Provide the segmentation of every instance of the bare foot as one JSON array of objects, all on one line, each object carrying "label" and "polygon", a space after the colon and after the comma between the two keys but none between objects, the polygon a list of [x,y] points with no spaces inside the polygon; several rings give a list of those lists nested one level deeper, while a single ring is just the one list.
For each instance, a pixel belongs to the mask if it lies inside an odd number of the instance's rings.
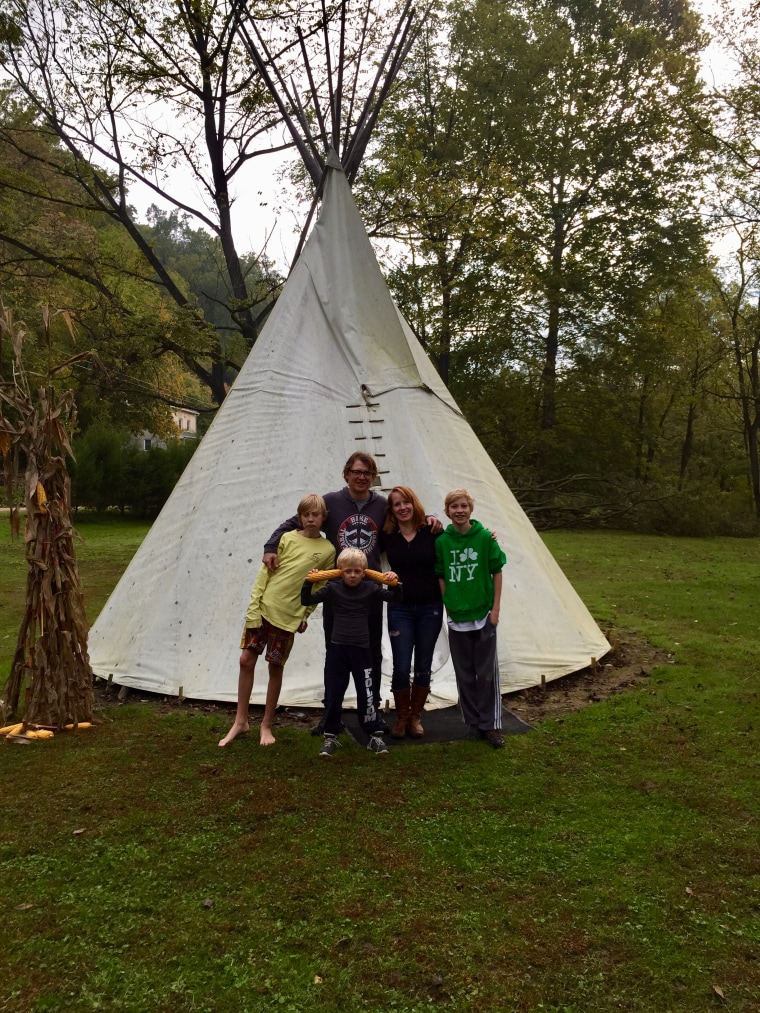
[{"label": "bare foot", "polygon": [[226,736],[221,739],[218,744],[220,748],[226,746],[240,735],[248,734],[249,730],[249,724],[246,722],[242,724],[235,722]]},{"label": "bare foot", "polygon": [[275,740],[270,727],[265,727],[262,723],[260,730],[260,745],[267,746],[275,744]]}]

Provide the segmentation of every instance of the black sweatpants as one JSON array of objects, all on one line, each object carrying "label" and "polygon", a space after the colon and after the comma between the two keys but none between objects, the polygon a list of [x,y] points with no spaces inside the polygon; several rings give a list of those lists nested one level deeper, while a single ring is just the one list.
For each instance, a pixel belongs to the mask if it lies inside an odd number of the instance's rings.
[{"label": "black sweatpants", "polygon": [[[368,610],[368,623],[371,659],[372,677],[372,692],[373,700],[376,710],[380,710],[381,696],[380,692],[382,660],[383,606],[382,601],[372,602]],[[328,665],[329,651],[332,637],[333,619],[334,614],[330,602],[326,601],[323,606],[323,624],[326,650],[324,670],[325,694],[325,707],[327,700]]]},{"label": "black sweatpants", "polygon": [[372,656],[369,648],[352,645],[330,643],[327,650],[325,715],[324,732],[336,735],[340,733],[343,700],[351,677],[353,677],[357,699],[357,713],[360,725],[369,735],[383,727],[373,698],[372,679]]},{"label": "black sweatpants", "polygon": [[481,730],[500,729],[502,709],[497,651],[496,627],[491,624],[489,617],[482,629],[469,631],[448,630],[449,646],[456,677],[461,712],[465,723]]}]

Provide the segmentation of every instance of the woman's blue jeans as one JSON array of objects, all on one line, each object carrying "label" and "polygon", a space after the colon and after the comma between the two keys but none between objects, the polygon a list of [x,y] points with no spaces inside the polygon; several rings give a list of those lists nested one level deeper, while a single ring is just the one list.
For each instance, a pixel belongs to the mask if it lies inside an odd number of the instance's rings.
[{"label": "woman's blue jeans", "polygon": [[443,618],[443,604],[439,603],[417,605],[389,603],[387,607],[388,629],[393,658],[392,691],[410,689],[410,673],[414,656],[414,684],[421,687],[430,687],[434,648],[441,629]]}]

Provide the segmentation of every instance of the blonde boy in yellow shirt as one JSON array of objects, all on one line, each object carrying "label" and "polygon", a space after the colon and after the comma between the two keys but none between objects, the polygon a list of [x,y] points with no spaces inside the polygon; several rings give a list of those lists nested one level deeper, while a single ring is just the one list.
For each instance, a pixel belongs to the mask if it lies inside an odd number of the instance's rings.
[{"label": "blonde boy in yellow shirt", "polygon": [[283,534],[278,547],[279,566],[273,573],[262,565],[252,589],[241,646],[236,717],[230,731],[219,742],[220,747],[226,746],[238,736],[249,731],[248,711],[257,659],[266,650],[269,674],[265,710],[260,729],[260,745],[273,745],[272,723],[279,699],[284,667],[293,644],[295,632],[303,632],[307,627],[306,618],[314,609],[301,605],[301,589],[306,576],[311,569],[332,569],[336,553],[331,543],[321,536],[321,528],[328,511],[321,496],[310,494],[302,499],[298,507],[300,529]]}]

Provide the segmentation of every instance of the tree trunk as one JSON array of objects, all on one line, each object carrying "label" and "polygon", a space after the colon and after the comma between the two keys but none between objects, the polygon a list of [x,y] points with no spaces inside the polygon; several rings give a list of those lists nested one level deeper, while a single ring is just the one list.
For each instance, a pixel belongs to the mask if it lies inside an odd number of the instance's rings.
[{"label": "tree trunk", "polygon": [[686,424],[686,429],[682,446],[680,459],[678,489],[681,492],[686,475],[693,447],[693,440],[694,422],[696,411],[696,404],[692,401],[689,405]]},{"label": "tree trunk", "polygon": [[208,382],[214,399],[217,404],[221,405],[226,396],[227,392],[225,377],[225,363],[220,361],[213,363]]},{"label": "tree trunk", "polygon": [[750,474],[752,491],[756,517],[760,520],[760,457],[758,445],[758,420],[757,414],[754,423],[750,425],[746,435],[746,440],[750,466]]},{"label": "tree trunk", "polygon": [[551,272],[547,287],[548,309],[547,331],[545,342],[541,389],[541,428],[545,431],[554,430],[556,423],[556,374],[559,339],[562,292],[562,278],[564,247],[564,222],[562,204],[562,183],[558,191],[558,202],[551,208],[554,222],[551,258]]},{"label": "tree trunk", "polygon": [[758,430],[760,426],[760,315],[755,320],[752,346],[749,350],[749,367],[745,364],[737,315],[735,313],[732,323],[732,338],[739,390],[744,440],[749,460],[750,470],[750,480],[756,517],[760,520],[760,457],[758,445]]},{"label": "tree trunk", "polygon": [[[206,24],[195,21],[194,13],[189,16],[192,40],[197,51],[202,73],[202,97],[205,140],[210,162],[214,187],[213,197],[219,216],[219,237],[229,277],[234,302],[230,307],[230,312],[250,349],[254,344],[258,333],[251,309],[250,298],[233,237],[229,195],[229,178],[224,159],[227,84],[228,52],[216,53],[216,59],[222,61],[221,77],[223,82],[217,99],[212,84],[211,72],[214,67],[214,58],[209,54]],[[234,38],[234,32],[230,32],[230,39]],[[241,12],[246,9],[241,5]]]},{"label": "tree trunk", "polygon": [[760,520],[760,460],[758,448],[758,430],[760,426],[760,297],[759,299],[753,329],[753,341],[750,356],[749,376],[751,388],[751,400],[752,419],[747,433],[752,486],[756,517]]},{"label": "tree trunk", "polygon": [[635,477],[636,481],[641,481],[643,472],[644,436],[644,430],[648,397],[648,388],[649,384],[648,377],[644,376],[642,379],[641,390],[639,397],[637,428],[636,456]]},{"label": "tree trunk", "polygon": [[450,370],[451,348],[451,322],[450,318],[451,296],[449,287],[445,286],[442,293],[442,317],[439,349],[437,359],[438,372],[444,383],[448,386]]},{"label": "tree trunk", "polygon": [[452,333],[451,310],[451,292],[453,272],[444,247],[437,254],[438,269],[441,289],[441,321],[438,348],[436,359],[437,369],[444,383],[448,386],[451,361],[451,337]]}]

